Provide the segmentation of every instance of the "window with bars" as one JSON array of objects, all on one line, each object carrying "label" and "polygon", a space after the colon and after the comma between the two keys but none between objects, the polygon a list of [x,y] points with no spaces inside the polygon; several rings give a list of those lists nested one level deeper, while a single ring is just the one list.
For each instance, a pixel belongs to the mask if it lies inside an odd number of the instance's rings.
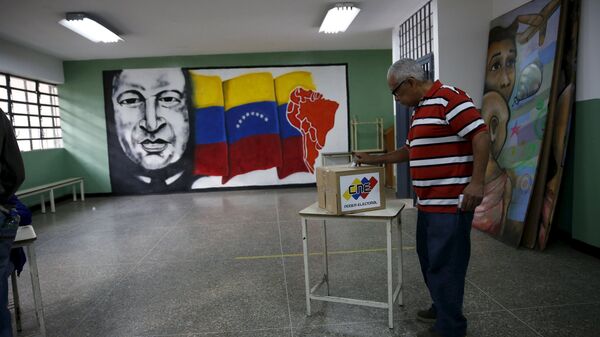
[{"label": "window with bars", "polygon": [[432,32],[432,19],[431,2],[428,2],[403,23],[399,26],[400,52],[400,58],[409,58],[417,60],[422,58],[432,53],[432,43],[433,39]]},{"label": "window with bars", "polygon": [[0,73],[0,107],[6,114],[13,124],[19,147],[21,151],[28,151],[42,149],[59,148],[63,147],[58,93],[56,85],[2,73]]}]

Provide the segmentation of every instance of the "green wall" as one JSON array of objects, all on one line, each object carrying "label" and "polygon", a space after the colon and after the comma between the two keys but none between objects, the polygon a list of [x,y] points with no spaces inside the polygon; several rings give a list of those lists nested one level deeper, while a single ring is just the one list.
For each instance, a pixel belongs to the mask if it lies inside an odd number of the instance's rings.
[{"label": "green wall", "polygon": [[391,50],[355,50],[351,51],[323,51],[214,55],[159,57],[84,61],[64,61],[65,83],[59,87],[64,146],[71,156],[73,174],[84,177],[86,185],[86,192],[93,193],[111,192],[109,177],[102,76],[103,70],[110,70],[132,68],[182,67],[216,67],[278,65],[298,65],[348,63],[349,101],[350,117],[357,116],[360,121],[370,121],[377,117],[383,117],[385,128],[393,126],[393,101],[386,83],[386,73],[392,59]]},{"label": "green wall", "polygon": [[600,247],[600,223],[597,208],[598,192],[600,185],[600,159],[598,155],[600,147],[600,134],[597,130],[597,126],[600,125],[600,98],[576,102],[574,116],[572,123],[562,183],[558,202],[557,217],[558,225],[562,231],[567,233],[574,239],[596,247]]},{"label": "green wall", "polygon": [[26,178],[20,189],[25,189],[36,186],[45,184],[51,182],[69,178],[71,173],[70,157],[65,149],[51,149],[47,150],[39,150],[24,152],[22,152],[22,155],[26,171]]},{"label": "green wall", "polygon": [[[51,149],[47,150],[39,150],[24,152],[22,154],[26,172],[26,178],[20,189],[24,189],[45,184],[56,181],[62,180],[74,176],[72,173],[72,164],[70,154],[64,149]],[[40,199],[39,194],[38,196],[26,197],[23,201],[28,205],[38,204]],[[70,187],[57,190],[55,192],[56,198],[70,192]]]},{"label": "green wall", "polygon": [[573,213],[572,218],[572,238],[600,248],[600,213],[597,208],[598,196],[600,185],[600,134],[597,129],[600,124],[600,99],[580,101],[576,105],[575,118],[574,149],[573,184],[574,188],[572,202]]}]

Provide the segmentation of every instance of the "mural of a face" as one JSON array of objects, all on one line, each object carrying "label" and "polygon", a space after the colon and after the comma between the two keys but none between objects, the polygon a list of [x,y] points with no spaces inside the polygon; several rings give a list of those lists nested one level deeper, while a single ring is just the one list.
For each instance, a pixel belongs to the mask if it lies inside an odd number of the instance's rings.
[{"label": "mural of a face", "polygon": [[129,159],[149,170],[161,169],[179,160],[185,151],[190,133],[189,118],[185,93],[185,77],[180,69],[142,69],[138,70],[124,70],[113,79],[112,101],[114,109],[116,128],[120,145]]},{"label": "mural of a face", "polygon": [[515,69],[517,54],[514,40],[506,39],[499,41],[491,42],[488,48],[488,52],[486,68],[485,91],[489,91],[493,90],[499,92],[507,102],[510,97],[515,84]]},{"label": "mural of a face", "polygon": [[508,121],[510,116],[510,112],[506,102],[498,92],[494,91],[490,91],[484,95],[482,107],[482,117],[489,129],[491,144],[491,154],[493,158],[497,159],[499,156],[506,141],[507,135]]}]

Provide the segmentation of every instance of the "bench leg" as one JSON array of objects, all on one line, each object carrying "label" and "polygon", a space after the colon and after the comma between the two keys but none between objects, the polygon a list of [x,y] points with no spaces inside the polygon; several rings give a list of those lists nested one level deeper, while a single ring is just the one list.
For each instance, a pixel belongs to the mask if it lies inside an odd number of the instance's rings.
[{"label": "bench leg", "polygon": [[46,213],[45,202],[44,198],[44,194],[42,192],[41,197],[41,211],[42,213]]},{"label": "bench leg", "polygon": [[83,179],[80,184],[80,186],[81,200],[83,201],[85,200],[84,193],[84,184]]},{"label": "bench leg", "polygon": [[45,324],[41,291],[38,274],[36,255],[35,251],[34,244],[32,244],[27,246],[27,253],[29,261],[30,272],[35,306],[36,314],[38,320],[40,331],[40,336],[45,337],[46,333]]},{"label": "bench leg", "polygon": [[77,194],[76,185],[73,185],[72,189],[73,191],[73,201],[77,201]]},{"label": "bench leg", "polygon": [[55,207],[54,192],[52,188],[50,191],[50,200],[51,212],[54,213],[55,213]]},{"label": "bench leg", "polygon": [[18,291],[17,278],[16,271],[12,271],[14,272],[11,275],[11,279],[13,298],[14,305],[15,317],[16,328],[18,332],[22,332],[21,316],[20,303]]}]

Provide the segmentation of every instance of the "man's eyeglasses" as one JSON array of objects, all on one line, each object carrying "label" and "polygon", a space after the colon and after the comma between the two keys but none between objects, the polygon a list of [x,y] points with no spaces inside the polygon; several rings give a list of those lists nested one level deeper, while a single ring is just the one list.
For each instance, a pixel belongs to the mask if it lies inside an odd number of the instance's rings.
[{"label": "man's eyeglasses", "polygon": [[409,79],[411,78],[409,77],[402,81],[395,87],[394,88],[391,92],[391,93],[393,96],[397,96],[397,92],[404,83]]}]

